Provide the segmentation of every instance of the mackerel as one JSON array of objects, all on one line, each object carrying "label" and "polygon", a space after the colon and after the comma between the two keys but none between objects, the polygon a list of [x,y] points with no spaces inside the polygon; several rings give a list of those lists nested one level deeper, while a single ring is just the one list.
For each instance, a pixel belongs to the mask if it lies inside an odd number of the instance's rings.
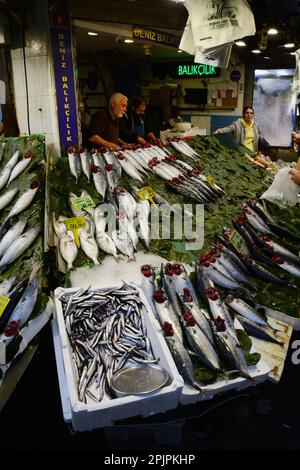
[{"label": "mackerel", "polygon": [[18,188],[14,188],[7,191],[2,195],[0,197],[0,210],[1,210],[9,204],[15,196],[18,191]]},{"label": "mackerel", "polygon": [[15,224],[12,228],[8,230],[1,240],[0,243],[0,257],[2,257],[9,247],[22,233],[27,223],[27,220],[21,220]]}]

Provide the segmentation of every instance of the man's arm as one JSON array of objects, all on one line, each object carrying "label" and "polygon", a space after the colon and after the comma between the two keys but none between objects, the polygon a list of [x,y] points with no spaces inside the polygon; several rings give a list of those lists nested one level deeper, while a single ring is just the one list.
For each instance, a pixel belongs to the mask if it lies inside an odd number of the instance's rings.
[{"label": "man's arm", "polygon": [[98,135],[96,134],[93,135],[89,137],[89,141],[98,146],[102,146],[107,148],[109,149],[116,150],[120,147],[118,145],[114,143],[104,139]]}]

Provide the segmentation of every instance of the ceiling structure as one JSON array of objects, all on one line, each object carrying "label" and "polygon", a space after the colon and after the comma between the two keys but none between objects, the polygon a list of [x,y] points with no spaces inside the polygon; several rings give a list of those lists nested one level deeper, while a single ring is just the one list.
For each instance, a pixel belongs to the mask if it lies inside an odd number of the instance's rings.
[{"label": "ceiling structure", "polygon": [[[76,30],[76,37],[79,56],[81,61],[89,54],[113,61],[155,61],[176,59],[191,58],[188,54],[178,53],[176,49],[155,44],[148,50],[144,47],[146,43],[136,42],[129,44],[124,43],[124,39],[132,36],[132,24],[144,25],[163,30],[181,37],[188,15],[183,3],[173,0],[113,0],[109,2],[102,0],[71,0],[71,10]],[[235,53],[241,60],[253,63],[256,68],[295,68],[295,57],[290,53],[300,47],[300,1],[294,0],[247,0],[254,14],[257,32],[255,36],[243,38],[247,46],[243,47],[234,46]],[[271,36],[266,33],[271,26],[277,27],[279,33],[275,36]],[[290,49],[283,47],[286,42],[294,43],[294,47]],[[89,36],[87,31],[98,32],[98,36]],[[253,48],[262,51],[258,54],[252,53]]]}]

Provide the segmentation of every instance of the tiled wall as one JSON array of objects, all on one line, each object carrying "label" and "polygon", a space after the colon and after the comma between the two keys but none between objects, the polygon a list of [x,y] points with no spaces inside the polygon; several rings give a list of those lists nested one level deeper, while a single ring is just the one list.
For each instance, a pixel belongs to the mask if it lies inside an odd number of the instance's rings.
[{"label": "tiled wall", "polygon": [[[54,78],[52,74],[52,61],[49,41],[50,41],[48,29],[47,4],[47,0],[39,0],[39,2],[35,2],[35,11],[33,16],[34,20],[25,31],[25,55],[27,76],[28,98],[28,111],[27,107],[26,82],[25,74],[22,31],[21,27],[12,33],[12,48],[11,52],[12,58],[13,78],[16,108],[19,127],[21,135],[31,134],[36,133],[45,134],[47,149],[51,154],[59,154],[60,149],[56,109]],[[28,113],[29,115],[29,127],[28,124]]]}]

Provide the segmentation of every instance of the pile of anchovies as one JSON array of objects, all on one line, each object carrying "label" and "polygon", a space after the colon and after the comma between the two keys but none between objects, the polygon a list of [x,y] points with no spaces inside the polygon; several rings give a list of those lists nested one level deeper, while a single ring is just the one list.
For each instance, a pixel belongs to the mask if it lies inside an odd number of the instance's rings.
[{"label": "pile of anchovies", "polygon": [[120,288],[102,289],[81,288],[74,293],[64,293],[59,297],[62,303],[63,311],[67,333],[71,344],[79,401],[87,403],[87,398],[97,402],[115,397],[110,385],[112,376],[122,368],[141,363],[146,364],[159,362],[159,358],[155,358],[152,350],[150,340],[146,335],[145,312],[146,308],[136,288],[124,282]]}]

